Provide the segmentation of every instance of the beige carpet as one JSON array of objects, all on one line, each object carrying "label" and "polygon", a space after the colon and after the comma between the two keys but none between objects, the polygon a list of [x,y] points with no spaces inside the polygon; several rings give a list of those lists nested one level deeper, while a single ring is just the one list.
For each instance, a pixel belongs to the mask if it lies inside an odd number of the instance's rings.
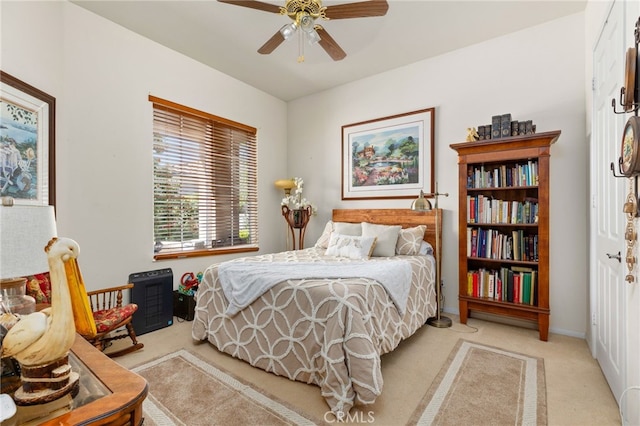
[{"label": "beige carpet", "polygon": [[544,365],[543,359],[513,352],[460,339],[412,417],[410,424],[427,425],[457,425],[466,424],[489,425],[547,425],[546,391]]},{"label": "beige carpet", "polygon": [[[542,359],[460,339],[431,386],[415,409],[409,424],[428,425],[492,424],[531,425],[547,425],[544,364]],[[149,394],[143,405],[145,425],[303,425],[326,424],[336,419],[318,419],[235,376],[231,373],[187,350],[179,350],[132,369],[149,381]],[[345,423],[358,423],[374,420],[375,416],[355,411]]]},{"label": "beige carpet", "polygon": [[[537,330],[523,327],[515,327],[473,318],[469,320],[470,327],[461,324],[455,316],[452,328],[423,327],[413,336],[400,344],[396,350],[382,357],[384,384],[382,395],[370,406],[362,407],[364,424],[379,426],[401,426],[410,424],[412,416],[460,339],[545,359],[547,423],[552,426],[620,426],[621,422],[617,405],[596,360],[592,356],[584,339],[550,333],[548,342],[539,341]],[[177,351],[184,349],[213,365],[231,373],[256,389],[262,389],[306,415],[322,420],[329,409],[317,386],[309,385],[265,372],[215,349],[210,343],[194,341],[191,336],[191,322],[176,320],[173,325],[140,336],[139,340],[145,344],[144,348],[113,360],[126,368],[131,369]],[[179,380],[174,391],[177,395],[197,391]],[[473,425],[471,419],[460,424]],[[371,412],[376,421],[369,422]]]}]

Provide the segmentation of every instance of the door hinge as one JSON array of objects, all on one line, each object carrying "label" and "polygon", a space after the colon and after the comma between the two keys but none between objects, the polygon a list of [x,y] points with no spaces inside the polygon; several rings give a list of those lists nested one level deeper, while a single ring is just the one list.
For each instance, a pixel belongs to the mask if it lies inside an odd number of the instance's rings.
[{"label": "door hinge", "polygon": [[592,313],[592,317],[591,322],[592,325],[596,325],[597,321],[596,323],[596,313],[594,313],[596,312]]},{"label": "door hinge", "polygon": [[596,77],[592,78],[592,91],[595,91],[596,87],[595,78]]}]

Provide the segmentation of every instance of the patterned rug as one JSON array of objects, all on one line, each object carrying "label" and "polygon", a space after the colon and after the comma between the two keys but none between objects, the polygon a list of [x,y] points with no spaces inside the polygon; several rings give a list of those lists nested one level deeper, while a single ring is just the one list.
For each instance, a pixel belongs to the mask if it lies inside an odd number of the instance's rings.
[{"label": "patterned rug", "polygon": [[543,359],[529,356],[460,339],[457,343],[447,361],[440,371],[424,398],[413,414],[410,424],[425,425],[547,425],[546,389]]},{"label": "patterned rug", "polygon": [[[547,425],[546,390],[544,364],[542,359],[460,339],[409,420],[408,425]],[[179,350],[133,369],[149,382],[149,394],[143,404],[144,426],[187,425],[327,425],[327,422],[300,411],[283,401],[186,350]]]},{"label": "patterned rug", "polygon": [[263,391],[257,391],[252,386],[222,369],[202,360],[197,356],[185,350],[180,350],[135,368],[131,369],[149,382],[149,393],[143,404],[144,426],[195,425],[314,425],[322,423],[296,411],[290,406]]}]

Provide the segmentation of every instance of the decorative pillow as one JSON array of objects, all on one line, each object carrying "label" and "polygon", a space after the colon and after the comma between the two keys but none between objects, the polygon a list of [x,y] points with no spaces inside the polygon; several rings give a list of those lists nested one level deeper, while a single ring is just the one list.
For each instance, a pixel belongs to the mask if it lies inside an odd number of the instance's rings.
[{"label": "decorative pillow", "polygon": [[315,248],[320,248],[327,249],[329,243],[330,237],[334,227],[333,223],[330,219],[326,224],[322,234],[318,239],[315,244]]},{"label": "decorative pillow", "polygon": [[44,272],[44,273],[27,276],[26,294],[33,297],[36,301],[37,304],[51,304],[51,285],[49,272]]},{"label": "decorative pillow", "polygon": [[358,236],[362,236],[362,227],[360,223],[335,222],[334,223],[334,231],[339,234],[345,235]]},{"label": "decorative pillow", "polygon": [[412,228],[401,229],[399,233],[396,248],[396,254],[403,255],[416,255],[420,252],[421,243],[423,242],[424,234],[427,228],[427,225],[420,225]]},{"label": "decorative pillow", "polygon": [[419,252],[420,255],[434,255],[433,246],[432,248],[431,244],[425,241],[422,241],[421,246]]},{"label": "decorative pillow", "polygon": [[377,237],[376,244],[372,256],[376,257],[388,257],[396,255],[396,246],[399,233],[402,228],[399,224],[394,226],[373,224],[364,222],[362,224],[362,235],[366,237]]},{"label": "decorative pillow", "polygon": [[334,232],[331,235],[328,247],[325,253],[326,256],[347,257],[353,259],[368,259],[371,255],[376,244],[376,237],[368,237],[344,235]]}]

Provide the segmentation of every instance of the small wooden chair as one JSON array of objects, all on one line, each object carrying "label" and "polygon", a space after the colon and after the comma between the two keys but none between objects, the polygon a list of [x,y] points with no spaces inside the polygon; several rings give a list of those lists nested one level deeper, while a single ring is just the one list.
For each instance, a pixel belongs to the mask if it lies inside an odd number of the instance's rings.
[{"label": "small wooden chair", "polygon": [[[76,331],[97,348],[103,352],[110,346],[113,341],[129,337],[132,341],[132,345],[110,352],[104,352],[110,357],[120,356],[142,348],[143,344],[138,342],[132,323],[133,315],[139,307],[133,303],[123,305],[123,291],[130,289],[135,285],[131,283],[122,286],[86,292],[82,283],[76,282],[74,286],[76,291],[72,298],[74,313],[80,315],[76,320]],[[49,273],[45,273],[27,277],[27,293],[35,298],[37,303],[37,309],[42,309],[50,304],[51,288]],[[82,278],[77,270],[78,282]]]},{"label": "small wooden chair", "polygon": [[[133,288],[134,284],[130,283],[126,285],[99,290],[87,292],[92,313],[93,320],[95,321],[97,331],[95,335],[83,335],[83,337],[103,352],[110,346],[112,341],[123,339],[128,337],[132,340],[132,345],[112,352],[105,352],[105,354],[111,357],[115,357],[123,355],[142,348],[144,345],[138,342],[132,323],[132,318],[138,307],[135,303],[130,303],[123,306],[123,291]],[[123,330],[116,332],[119,329]]]}]

